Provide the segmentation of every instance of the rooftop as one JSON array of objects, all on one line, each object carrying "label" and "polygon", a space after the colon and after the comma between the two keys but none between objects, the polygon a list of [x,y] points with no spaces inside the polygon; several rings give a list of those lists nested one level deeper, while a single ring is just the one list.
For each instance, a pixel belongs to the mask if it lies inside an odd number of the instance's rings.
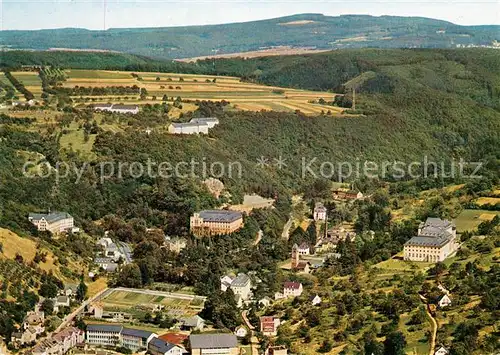
[{"label": "rooftop", "polygon": [[212,349],[229,348],[233,348],[237,347],[237,337],[233,334],[191,334],[189,337],[190,344],[192,349]]},{"label": "rooftop", "polygon": [[297,282],[288,281],[284,283],[284,288],[289,289],[299,289],[301,284],[298,282]]},{"label": "rooftop", "polygon": [[53,223],[60,220],[68,218],[72,218],[73,217],[69,214],[65,212],[52,212],[47,214],[41,213],[31,213],[29,214],[29,218],[35,220],[39,220],[43,218],[49,223]]},{"label": "rooftop", "polygon": [[249,282],[250,284],[250,279],[246,274],[242,273],[239,273],[236,278],[232,281],[231,286],[232,287],[245,287]]},{"label": "rooftop", "polygon": [[138,109],[138,105],[127,105],[117,104],[113,104],[112,107],[112,109],[129,110],[134,110]]},{"label": "rooftop", "polygon": [[175,347],[177,346],[162,339],[158,338],[153,338],[150,342],[151,345],[157,348],[159,352],[163,353],[167,353],[168,352]]},{"label": "rooftop", "polygon": [[122,331],[123,327],[124,326],[118,325],[98,324],[88,324],[87,327],[87,332],[90,331],[109,332],[118,333]]},{"label": "rooftop", "polygon": [[199,213],[200,217],[205,221],[212,222],[225,222],[230,223],[242,218],[242,214],[238,211],[216,210],[204,210]]},{"label": "rooftop", "polygon": [[145,339],[149,338],[154,333],[147,331],[131,328],[123,328],[122,332],[122,335],[131,336],[139,338],[139,337]]},{"label": "rooftop", "polygon": [[449,238],[436,237],[432,236],[415,236],[405,243],[405,245],[412,246],[421,246],[436,247],[440,247],[448,243],[449,242]]}]

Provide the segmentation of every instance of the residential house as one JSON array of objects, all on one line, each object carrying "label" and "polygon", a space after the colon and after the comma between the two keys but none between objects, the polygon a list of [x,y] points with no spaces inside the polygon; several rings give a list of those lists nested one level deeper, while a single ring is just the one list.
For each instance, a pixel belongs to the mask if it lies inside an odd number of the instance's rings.
[{"label": "residential house", "polygon": [[292,297],[298,297],[302,294],[303,290],[303,285],[301,284],[302,283],[289,281],[284,283],[283,294],[285,298]]},{"label": "residential house", "polygon": [[262,316],[264,317],[260,317],[260,332],[267,336],[276,336],[277,334],[277,329],[281,323],[279,318],[271,316]]},{"label": "residential house", "polygon": [[62,293],[60,295],[69,297],[70,298],[75,298],[78,288],[78,284],[69,283],[64,285],[64,290],[60,292]]},{"label": "residential house", "polygon": [[448,355],[449,353],[449,352],[446,348],[441,346],[438,350],[435,351],[434,355]]},{"label": "residential house", "polygon": [[251,294],[251,281],[249,276],[243,273],[239,273],[236,278],[232,281],[231,285],[231,289],[235,295],[239,295],[243,300],[247,300],[250,298]]},{"label": "residential house", "polygon": [[188,337],[188,335],[180,333],[172,332],[168,333],[166,333],[158,337],[161,339],[169,343],[171,343],[183,348],[184,348],[184,344],[187,343]]},{"label": "residential house", "polygon": [[59,296],[53,299],[52,299],[54,306],[54,312],[57,313],[58,313],[62,306],[63,307],[70,307],[70,298],[67,296]]},{"label": "residential house", "polygon": [[154,355],[180,355],[186,352],[184,348],[175,344],[171,343],[159,338],[153,338],[148,345],[148,353]]},{"label": "residential house", "polygon": [[316,221],[325,221],[327,216],[327,210],[323,203],[319,202],[315,204],[315,205],[313,213],[313,219]]},{"label": "residential house", "polygon": [[245,338],[248,334],[248,330],[245,326],[241,325],[235,329],[235,330],[234,334],[239,338]]},{"label": "residential house", "polygon": [[446,294],[439,299],[438,304],[439,307],[442,308],[446,307],[452,304],[451,298]]},{"label": "residential house", "polygon": [[75,327],[69,327],[52,336],[52,339],[56,341],[59,345],[62,354],[66,353],[73,348],[80,344],[84,343],[85,339],[85,332]]},{"label": "residential house", "polygon": [[315,296],[311,298],[311,302],[313,306],[315,306],[321,304],[322,300],[317,294]]},{"label": "residential house", "polygon": [[189,337],[189,342],[192,355],[213,354],[217,354],[238,355],[239,352],[236,335],[232,334],[191,334]]},{"label": "residential house", "polygon": [[194,330],[202,330],[205,326],[205,320],[197,315],[194,315],[196,316],[186,318],[182,318],[180,321],[180,325],[181,330],[193,331]]},{"label": "residential house", "polygon": [[196,236],[226,235],[234,232],[240,229],[243,225],[243,217],[242,213],[237,211],[217,210],[205,210],[194,214],[190,219],[190,231]]},{"label": "residential house", "polygon": [[114,260],[110,258],[104,257],[98,257],[94,259],[94,263],[104,270],[108,272],[113,272],[117,270],[118,264],[114,262]]},{"label": "residential house", "polygon": [[18,347],[27,344],[33,343],[36,341],[37,335],[36,329],[33,327],[29,327],[26,329],[21,331],[15,332],[12,333],[11,338],[11,342],[15,345],[13,346]]},{"label": "residential house", "polygon": [[419,225],[417,236],[412,237],[404,246],[404,260],[434,262],[441,262],[451,255],[455,253],[459,246],[456,236],[456,227],[454,223],[447,220],[443,220],[438,218],[429,218]]},{"label": "residential house", "polygon": [[73,217],[69,214],[65,212],[52,212],[47,214],[39,213],[30,213],[28,217],[29,221],[36,226],[39,231],[49,231],[52,233],[60,233],[72,230],[74,226],[74,222]]}]

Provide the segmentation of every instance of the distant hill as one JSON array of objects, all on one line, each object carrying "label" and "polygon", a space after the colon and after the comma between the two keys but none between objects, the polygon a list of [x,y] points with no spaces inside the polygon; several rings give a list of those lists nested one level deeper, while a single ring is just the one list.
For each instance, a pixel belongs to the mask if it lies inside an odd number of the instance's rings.
[{"label": "distant hill", "polygon": [[187,58],[217,54],[247,52],[279,46],[304,47],[322,49],[360,48],[365,47],[392,48],[449,48],[458,46],[490,46],[495,41],[500,40],[500,26],[460,26],[446,21],[417,17],[375,16],[361,15],[326,16],[319,14],[302,14],[258,21],[217,25],[151,28],[136,28],[110,29],[103,31],[70,28],[66,29],[23,31],[2,31],[1,46],[13,49],[34,49],[67,48],[101,50],[111,50],[168,59]]}]

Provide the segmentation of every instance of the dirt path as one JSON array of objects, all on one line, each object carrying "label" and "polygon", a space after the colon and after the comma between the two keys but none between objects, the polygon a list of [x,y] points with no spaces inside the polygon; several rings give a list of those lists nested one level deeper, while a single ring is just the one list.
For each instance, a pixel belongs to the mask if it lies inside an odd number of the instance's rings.
[{"label": "dirt path", "polygon": [[423,303],[424,303],[427,315],[430,319],[432,323],[433,327],[431,341],[429,355],[434,355],[435,351],[436,340],[437,334],[438,326],[437,322],[430,312],[429,309],[426,298],[421,295],[419,295]]},{"label": "dirt path", "polygon": [[288,240],[289,236],[290,229],[292,225],[293,221],[291,217],[290,217],[286,223],[283,230],[282,234],[282,238]]}]

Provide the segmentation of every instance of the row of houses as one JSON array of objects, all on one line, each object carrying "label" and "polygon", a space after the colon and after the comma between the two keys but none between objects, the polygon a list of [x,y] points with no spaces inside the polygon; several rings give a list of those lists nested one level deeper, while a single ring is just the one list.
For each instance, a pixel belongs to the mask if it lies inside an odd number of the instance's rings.
[{"label": "row of houses", "polygon": [[34,355],[62,355],[68,353],[72,349],[79,345],[83,345],[85,338],[85,332],[82,330],[74,327],[70,327],[64,329],[50,338],[41,341],[33,348],[29,354]]}]

